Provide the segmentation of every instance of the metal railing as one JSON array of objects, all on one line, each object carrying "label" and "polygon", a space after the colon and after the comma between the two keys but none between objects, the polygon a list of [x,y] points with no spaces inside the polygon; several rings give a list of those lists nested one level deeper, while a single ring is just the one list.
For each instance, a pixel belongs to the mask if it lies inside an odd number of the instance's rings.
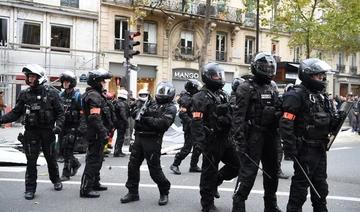
[{"label": "metal railing", "polygon": [[[144,1],[145,7],[149,7],[153,9],[160,9],[179,13],[184,14],[204,16],[205,15],[206,1],[204,0],[197,0],[189,1],[183,5],[184,0],[151,0],[149,1]],[[211,6],[211,13],[210,13],[213,18],[217,18],[222,20],[240,23],[242,22],[242,17],[243,15],[240,8],[237,8],[228,6],[224,3],[218,2],[214,2]],[[133,5],[133,0],[102,0],[103,2],[114,3],[112,4]]]},{"label": "metal railing", "polygon": [[157,54],[157,44],[155,43],[145,43],[144,41],[143,48],[143,53],[150,54]]},{"label": "metal railing", "polygon": [[118,50],[123,51],[125,46],[125,40],[123,39],[115,38],[114,49],[114,50]]},{"label": "metal railing", "polygon": [[186,55],[193,55],[193,48],[191,47],[180,47],[181,53],[181,54]]},{"label": "metal railing", "polygon": [[345,70],[345,65],[339,64],[336,65],[336,70],[338,70],[340,72],[344,72]]},{"label": "metal railing", "polygon": [[350,66],[350,72],[353,74],[357,74],[357,66]]},{"label": "metal railing", "polygon": [[226,62],[227,60],[227,55],[225,51],[216,51],[216,61],[221,61]]}]

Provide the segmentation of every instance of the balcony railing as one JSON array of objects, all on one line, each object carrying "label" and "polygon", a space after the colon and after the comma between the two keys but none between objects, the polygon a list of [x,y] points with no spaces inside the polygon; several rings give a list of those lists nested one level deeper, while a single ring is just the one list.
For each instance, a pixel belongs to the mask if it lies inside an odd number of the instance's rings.
[{"label": "balcony railing", "polygon": [[357,66],[350,66],[350,72],[353,74],[357,74]]},{"label": "balcony railing", "polygon": [[245,64],[250,64],[252,60],[253,56],[251,55],[246,55],[245,58],[245,62],[244,60]]},{"label": "balcony railing", "polygon": [[226,52],[222,51],[216,51],[216,61],[225,61],[223,62],[227,61],[227,57]]},{"label": "balcony railing", "polygon": [[345,65],[339,64],[336,65],[336,70],[338,70],[340,72],[344,72],[345,70]]},{"label": "balcony railing", "polygon": [[[206,2],[203,0],[194,0],[183,5],[184,0],[151,0],[149,1],[144,1],[145,7],[155,8],[153,9],[161,8],[162,10],[175,12],[183,14],[196,15],[204,16],[205,14]],[[211,7],[211,11],[210,13],[213,18],[218,18],[227,21],[235,22],[240,23],[242,20],[243,13],[242,15],[240,8],[230,7],[223,3],[212,3]],[[102,0],[103,2],[107,2],[116,4],[131,5],[133,4],[133,0]]]},{"label": "balcony railing", "polygon": [[191,47],[182,47],[180,48],[181,50],[181,54],[186,55],[193,55],[193,48]]},{"label": "balcony railing", "polygon": [[114,49],[117,50],[122,50],[120,51],[124,50],[125,42],[125,40],[121,39],[115,39]]},{"label": "balcony railing", "polygon": [[147,54],[157,54],[157,44],[155,43],[144,43],[144,45],[143,52]]}]

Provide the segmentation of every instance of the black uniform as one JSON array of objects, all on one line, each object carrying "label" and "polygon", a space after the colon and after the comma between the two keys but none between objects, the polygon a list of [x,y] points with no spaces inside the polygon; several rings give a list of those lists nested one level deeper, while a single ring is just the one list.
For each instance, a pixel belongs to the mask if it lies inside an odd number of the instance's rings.
[{"label": "black uniform", "polygon": [[327,167],[327,163],[326,146],[329,140],[328,136],[330,132],[337,128],[338,120],[330,101],[325,93],[325,73],[332,69],[329,65],[318,59],[310,58],[301,62],[299,69],[299,77],[302,81],[301,85],[295,86],[293,90],[284,94],[283,107],[284,113],[280,121],[280,133],[283,141],[284,153],[295,160],[294,165],[294,175],[291,183],[289,201],[287,207],[287,212],[295,212],[302,211],[302,206],[306,200],[308,190],[310,183],[306,178],[297,162],[298,160],[312,183],[320,195],[320,199],[312,188],[310,191],[312,204],[315,212],[327,212],[326,202],[326,198],[328,194],[328,185],[326,181],[327,175],[326,171]]},{"label": "black uniform", "polygon": [[251,65],[251,71],[255,76],[240,84],[236,92],[236,104],[233,115],[233,137],[236,144],[237,151],[241,166],[239,173],[238,180],[240,183],[237,187],[233,199],[233,212],[245,212],[245,202],[254,184],[257,174],[259,164],[261,160],[264,172],[263,176],[264,196],[264,212],[279,212],[280,210],[277,205],[276,193],[278,185],[278,179],[277,174],[279,169],[277,156],[278,133],[277,135],[278,122],[281,115],[278,96],[277,85],[270,82],[276,73],[276,61],[269,53],[260,52],[255,57]]},{"label": "black uniform", "polygon": [[24,114],[24,122],[25,128],[23,144],[27,160],[27,167],[25,177],[25,186],[26,192],[30,192],[35,193],[37,185],[36,181],[37,177],[37,172],[36,163],[41,149],[43,152],[48,165],[49,177],[52,183],[60,183],[58,166],[55,157],[54,150],[55,135],[53,131],[54,125],[56,122],[56,128],[61,129],[64,122],[64,112],[58,93],[52,88],[42,85],[38,85],[35,87],[31,87],[21,91],[19,95],[15,106],[12,111],[1,117],[1,123],[9,123],[17,120]]},{"label": "black uniform", "polygon": [[236,97],[237,107],[234,113],[234,131],[241,165],[241,169],[239,173],[239,178],[240,184],[234,196],[234,202],[246,200],[252,188],[257,175],[258,167],[254,165],[251,160],[255,161],[258,166],[261,160],[264,171],[271,176],[271,180],[267,175],[263,174],[264,194],[265,208],[271,208],[276,207],[276,194],[278,183],[277,173],[279,169],[277,159],[277,126],[278,118],[276,115],[277,110],[275,106],[278,99],[278,95],[276,89],[271,84],[267,84],[257,81],[255,76],[255,80],[251,79],[241,84],[237,90]]},{"label": "black uniform", "polygon": [[[190,153],[193,146],[193,139],[190,131],[190,125],[192,117],[191,110],[191,99],[192,97],[190,93],[186,91],[183,91],[180,95],[180,99],[179,97],[178,102],[180,109],[179,116],[181,120],[183,125],[184,137],[184,145],[180,151],[175,156],[175,158],[173,164],[175,166],[179,166],[182,160],[184,160],[189,153]],[[197,165],[201,151],[199,148],[193,148],[193,152],[191,158],[190,167],[190,171],[195,170],[193,171],[197,170]]]},{"label": "black uniform", "polygon": [[70,92],[65,91],[60,93],[60,96],[64,105],[65,117],[65,122],[64,127],[60,136],[61,141],[62,145],[62,154],[64,158],[64,166],[62,175],[67,178],[75,174],[74,170],[77,170],[81,165],[78,159],[73,156],[74,148],[77,141],[81,137],[78,130],[80,123],[81,114],[82,110],[81,101],[81,95],[79,90],[72,89]]},{"label": "black uniform", "polygon": [[128,119],[130,115],[129,104],[128,106],[127,100],[122,98],[118,98],[113,104],[114,104],[115,112],[117,119],[117,123],[115,127],[117,130],[117,137],[114,152],[114,156],[120,156],[120,154],[124,154],[122,152],[122,147],[124,142],[126,130],[127,130],[129,126],[129,122]]},{"label": "black uniform", "polygon": [[[227,96],[221,89],[219,89],[213,92],[205,86],[193,96],[192,101],[193,112],[194,116],[191,125],[191,131],[196,145],[200,145],[203,152],[202,171],[200,181],[200,186],[201,204],[204,212],[212,208],[214,204],[214,196],[217,190],[217,187],[225,180],[230,180],[237,176],[239,167],[239,162],[236,156],[234,147],[228,138],[228,134],[231,126],[231,118],[230,107],[228,103]],[[221,160],[225,164],[219,171],[218,167]],[[196,114],[196,113],[200,113],[201,119]]]},{"label": "black uniform", "polygon": [[[161,195],[168,195],[170,187],[170,183],[166,178],[161,167],[160,162],[162,139],[165,132],[173,123],[176,115],[176,106],[172,103],[161,104],[151,101],[147,107],[146,111],[142,116],[140,120],[135,122],[135,141],[133,145],[128,166],[128,179],[126,183],[126,186],[131,194],[138,194],[138,190],[140,177],[140,167],[144,159],[146,159],[151,177],[158,186]],[[132,115],[135,118],[138,111],[136,109]]]}]

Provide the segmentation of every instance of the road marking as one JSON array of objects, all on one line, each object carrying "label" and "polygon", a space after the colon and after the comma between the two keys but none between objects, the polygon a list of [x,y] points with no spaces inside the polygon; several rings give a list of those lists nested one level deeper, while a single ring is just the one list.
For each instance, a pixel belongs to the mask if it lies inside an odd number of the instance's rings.
[{"label": "road marking", "polygon": [[334,151],[341,150],[354,149],[351,147],[339,147],[337,148],[331,148],[330,151]]},{"label": "road marking", "polygon": [[[327,199],[330,200],[351,201],[354,202],[360,202],[360,198],[353,197],[339,196],[327,196]],[[199,190],[199,187],[197,186],[174,185],[173,185],[171,185],[171,189],[193,190]],[[22,182],[26,181],[24,179],[12,178],[0,178],[0,182]],[[118,183],[102,182],[101,184],[103,185],[110,186],[125,187],[125,183]],[[140,187],[147,188],[158,188],[156,184],[139,184]],[[80,181],[65,181],[67,182],[62,182],[63,184],[72,185],[80,185]],[[234,192],[234,188],[221,188],[221,187],[217,189],[220,191],[230,192]],[[265,191],[261,190],[251,190],[252,195],[253,194],[259,194],[263,195]],[[279,192],[275,193],[279,196],[289,196],[289,192]],[[49,180],[37,180],[37,183],[42,183],[51,184],[53,183]],[[310,197],[308,194],[308,198]]]},{"label": "road marking", "polygon": [[26,168],[24,167],[0,167],[0,172],[25,172],[26,170]]}]

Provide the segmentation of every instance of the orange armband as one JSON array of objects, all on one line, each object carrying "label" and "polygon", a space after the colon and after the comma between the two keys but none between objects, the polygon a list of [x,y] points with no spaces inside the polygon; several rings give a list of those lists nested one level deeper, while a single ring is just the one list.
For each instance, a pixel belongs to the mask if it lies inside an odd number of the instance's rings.
[{"label": "orange armband", "polygon": [[90,109],[90,114],[100,114],[101,110],[101,108],[94,108]]},{"label": "orange armband", "polygon": [[284,112],[283,117],[284,118],[289,120],[293,120],[291,121],[295,120],[296,116],[294,114],[286,112]]},{"label": "orange armband", "polygon": [[201,112],[193,112],[192,115],[194,119],[201,119],[203,117],[203,113]]}]

